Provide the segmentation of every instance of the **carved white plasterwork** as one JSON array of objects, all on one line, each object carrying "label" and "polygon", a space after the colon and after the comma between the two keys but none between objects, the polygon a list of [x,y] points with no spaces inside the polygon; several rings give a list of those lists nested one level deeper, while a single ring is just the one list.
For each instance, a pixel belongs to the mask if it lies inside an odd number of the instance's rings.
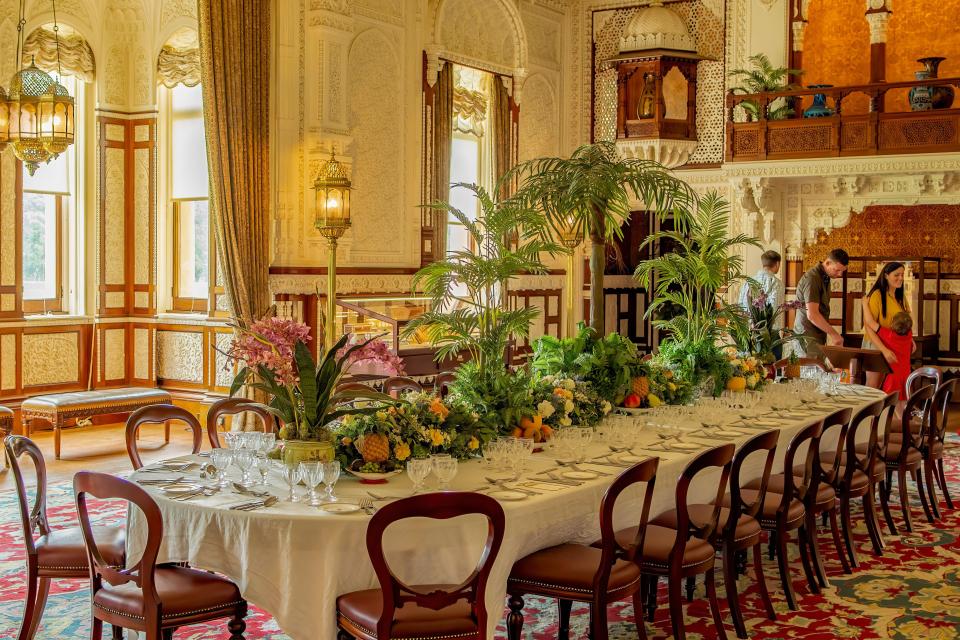
[{"label": "carved white plasterwork", "polygon": [[16,336],[13,334],[4,334],[0,336],[0,389],[16,389],[16,384],[17,353],[16,344]]},{"label": "carved white plasterwork", "polygon": [[807,21],[799,20],[792,21],[793,43],[792,45],[793,51],[803,51],[805,31],[806,31]]},{"label": "carved white plasterwork", "polygon": [[546,75],[538,73],[527,78],[523,87],[525,101],[520,117],[519,140],[519,160],[522,161],[538,157],[555,156],[560,152],[560,136],[559,107],[555,89]]},{"label": "carved white plasterwork", "polygon": [[214,350],[214,363],[215,369],[214,373],[215,381],[215,385],[223,387],[229,387],[232,383],[234,372],[230,366],[229,359],[223,354],[229,350],[232,339],[232,335],[228,333],[216,333],[214,339],[217,350]]},{"label": "carved white plasterwork", "polygon": [[697,141],[691,140],[656,139],[617,139],[616,144],[619,153],[625,158],[629,158],[655,161],[669,168],[675,168],[686,163],[697,146]]},{"label": "carved white plasterwork", "polygon": [[102,348],[104,356],[104,378],[107,380],[117,380],[125,378],[125,362],[126,358],[125,345],[125,339],[126,333],[125,329],[108,329],[103,332]]},{"label": "carved white plasterwork", "polygon": [[430,43],[438,45],[444,58],[454,61],[481,67],[506,75],[512,75],[516,70],[527,67],[528,47],[527,38],[520,15],[515,3],[505,0],[487,0],[483,3],[472,0],[430,0]]},{"label": "carved white plasterwork", "polygon": [[176,331],[156,331],[156,370],[159,378],[199,383],[203,383],[203,334],[198,332]]},{"label": "carved white plasterwork", "polygon": [[530,62],[536,64],[555,69],[560,69],[561,63],[561,35],[562,23],[554,17],[545,17],[528,10],[522,13],[522,17],[528,42]]},{"label": "carved white plasterwork", "polygon": [[161,29],[165,28],[170,22],[177,18],[189,18],[195,20],[197,19],[197,3],[193,0],[163,0],[160,15],[160,21]]},{"label": "carved white plasterwork", "polygon": [[75,332],[67,333],[35,334],[25,334],[21,336],[22,354],[22,382],[24,386],[29,386],[75,382],[79,380],[79,334]]},{"label": "carved white plasterwork", "polygon": [[870,44],[886,43],[887,39],[887,28],[890,16],[890,12],[882,12],[870,13],[866,14],[866,18],[869,25],[870,35]]},{"label": "carved white plasterwork", "polygon": [[[337,289],[339,294],[370,293],[407,293],[412,291],[412,275],[395,275],[391,274],[375,275],[345,275],[337,274]],[[270,289],[273,296],[280,293],[309,294],[326,291],[326,276],[320,275],[272,275],[270,279]]]}]

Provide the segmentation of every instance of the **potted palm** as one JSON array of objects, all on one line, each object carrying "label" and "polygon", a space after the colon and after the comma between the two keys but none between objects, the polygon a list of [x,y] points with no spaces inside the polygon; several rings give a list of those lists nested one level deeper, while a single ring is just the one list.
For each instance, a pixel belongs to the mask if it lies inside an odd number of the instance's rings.
[{"label": "potted palm", "polygon": [[458,368],[451,392],[481,413],[499,421],[501,430],[512,427],[531,412],[528,376],[522,372],[508,372],[508,350],[512,342],[528,336],[530,324],[540,312],[537,308],[510,308],[509,289],[511,281],[521,274],[541,274],[547,271],[540,255],[560,253],[563,249],[544,233],[542,215],[515,199],[501,198],[474,184],[457,184],[474,193],[482,212],[475,220],[444,201],[429,206],[448,212],[465,228],[475,249],[451,251],[447,256],[424,267],[414,277],[414,287],[431,298],[432,308],[406,325],[404,334],[409,336],[420,330],[437,349],[437,361],[467,352],[470,360]]},{"label": "potted palm", "polygon": [[304,460],[332,460],[335,454],[330,428],[333,423],[344,416],[371,413],[380,409],[380,405],[354,406],[356,400],[395,402],[391,397],[372,390],[337,391],[337,387],[353,354],[363,349],[370,341],[353,345],[338,354],[347,344],[349,336],[344,336],[316,362],[307,344],[310,339],[308,326],[293,320],[271,317],[253,323],[249,328],[235,326],[238,333],[227,355],[241,365],[231,385],[230,395],[235,396],[245,387],[264,393],[268,399],[262,406],[278,418],[282,425],[278,436],[284,441],[283,459],[291,464]]},{"label": "potted palm", "polygon": [[[732,70],[727,74],[729,79],[740,84],[730,89],[731,93],[752,95],[769,92],[796,89],[796,86],[788,82],[790,76],[798,76],[802,74],[802,70],[779,67],[774,67],[767,56],[761,52],[749,58],[750,68]],[[784,120],[795,113],[792,100],[777,99],[767,109],[767,120]],[[749,121],[759,120],[760,115],[760,104],[753,100],[745,100],[739,103],[746,114]]]},{"label": "potted palm", "polygon": [[687,214],[687,231],[663,231],[650,235],[642,246],[666,240],[674,243],[675,251],[640,262],[635,272],[635,278],[651,288],[655,295],[647,310],[647,316],[655,316],[662,310],[669,308],[677,311],[672,317],[656,317],[652,324],[667,336],[660,343],[658,358],[701,392],[717,392],[722,390],[731,374],[729,362],[720,345],[728,335],[742,328],[747,322],[740,305],[726,303],[719,294],[721,289],[744,280],[742,257],[736,250],[748,245],[759,246],[757,240],[742,234],[728,237],[729,206],[718,194],[712,193],[704,197],[697,208]]},{"label": "potted palm", "polygon": [[686,184],[672,175],[664,166],[652,161],[620,158],[613,142],[606,141],[578,147],[569,158],[539,158],[518,165],[513,172],[521,180],[517,198],[542,212],[546,222],[545,228],[558,240],[564,236],[590,240],[590,275],[591,279],[590,324],[599,336],[605,333],[603,289],[607,243],[622,236],[621,225],[628,219],[638,200],[647,208],[661,215],[688,209],[696,197]]}]

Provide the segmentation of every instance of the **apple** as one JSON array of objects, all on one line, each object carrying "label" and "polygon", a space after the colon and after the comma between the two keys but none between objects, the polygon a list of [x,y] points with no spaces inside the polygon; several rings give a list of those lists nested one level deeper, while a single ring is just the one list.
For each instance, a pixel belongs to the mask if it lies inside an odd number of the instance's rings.
[{"label": "apple", "polygon": [[642,400],[638,394],[631,393],[626,395],[623,402],[623,406],[630,408],[638,408],[642,405]]}]

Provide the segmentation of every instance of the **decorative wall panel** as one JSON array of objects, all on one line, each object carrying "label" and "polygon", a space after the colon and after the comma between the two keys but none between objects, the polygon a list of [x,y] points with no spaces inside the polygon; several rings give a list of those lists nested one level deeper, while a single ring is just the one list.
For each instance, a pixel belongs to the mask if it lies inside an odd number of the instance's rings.
[{"label": "decorative wall panel", "polygon": [[146,328],[138,328],[133,328],[134,373],[134,377],[141,380],[149,379],[151,377],[150,370],[150,364],[151,346],[150,341],[151,331]]},{"label": "decorative wall panel", "polygon": [[104,199],[104,238],[102,247],[104,269],[102,275],[103,283],[109,285],[125,283],[124,263],[125,249],[125,153],[123,149],[115,148],[106,148],[104,152],[105,190]]},{"label": "decorative wall panel", "polygon": [[65,333],[33,334],[22,334],[22,383],[24,387],[42,385],[61,384],[79,381],[79,333],[73,332]]},{"label": "decorative wall panel", "polygon": [[126,331],[123,327],[118,329],[107,329],[102,332],[103,339],[102,343],[104,367],[103,378],[108,381],[123,380],[126,376],[125,371],[126,355]]},{"label": "decorative wall panel", "polygon": [[156,369],[158,378],[202,384],[204,380],[203,333],[182,331],[158,330],[156,334]]},{"label": "decorative wall panel", "polygon": [[124,306],[125,294],[121,292],[107,292],[104,296],[106,308],[121,308]]},{"label": "decorative wall panel", "polygon": [[[134,236],[135,240],[134,249],[134,275],[136,284],[150,284],[152,267],[151,239],[152,231],[150,216],[152,210],[151,195],[151,158],[153,151],[147,147],[134,150]],[[138,131],[143,128],[150,128],[138,126]],[[150,304],[136,305],[146,307]]]},{"label": "decorative wall panel", "polygon": [[13,390],[17,387],[16,376],[16,372],[18,359],[17,346],[17,337],[13,334],[0,334],[0,390]]},{"label": "decorative wall panel", "polygon": [[522,161],[538,157],[555,156],[559,153],[560,142],[559,105],[555,89],[544,74],[533,74],[527,78],[523,86],[523,101],[520,113],[519,142],[518,160]]},{"label": "decorative wall panel", "polygon": [[222,352],[228,352],[233,337],[232,333],[217,332],[215,334],[215,344],[218,350],[214,352],[215,373],[214,374],[216,386],[229,388],[232,382],[234,373],[228,358]]}]

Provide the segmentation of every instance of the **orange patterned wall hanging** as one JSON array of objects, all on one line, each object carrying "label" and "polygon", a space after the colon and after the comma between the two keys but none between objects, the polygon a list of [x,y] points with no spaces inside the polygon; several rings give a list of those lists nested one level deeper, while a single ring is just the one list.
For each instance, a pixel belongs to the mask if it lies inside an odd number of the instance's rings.
[{"label": "orange patterned wall hanging", "polygon": [[851,256],[939,257],[943,259],[942,270],[944,274],[957,274],[960,270],[960,205],[931,205],[899,206],[877,205],[865,208],[862,213],[853,213],[847,226],[828,232],[820,231],[815,242],[806,246],[804,250],[804,267],[808,268],[824,258],[832,248],[844,248]]}]

